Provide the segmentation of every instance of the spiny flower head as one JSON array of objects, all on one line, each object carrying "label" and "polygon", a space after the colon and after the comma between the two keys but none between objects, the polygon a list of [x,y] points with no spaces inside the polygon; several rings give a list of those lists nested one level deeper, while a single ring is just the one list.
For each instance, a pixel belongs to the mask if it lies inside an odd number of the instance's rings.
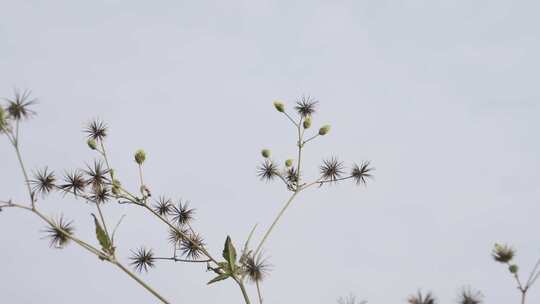
[{"label": "spiny flower head", "polygon": [[111,194],[110,190],[106,187],[102,186],[103,187],[95,187],[92,194],[90,198],[94,203],[99,204],[103,204],[107,202],[111,199]]},{"label": "spiny flower head", "polygon": [[190,209],[189,206],[189,202],[187,201],[183,204],[182,205],[182,201],[180,201],[177,206],[172,205],[172,221],[175,222],[180,226],[182,226],[188,224],[194,219],[195,209]]},{"label": "spiny flower head", "polygon": [[171,200],[164,197],[159,197],[159,198],[154,206],[154,211],[160,215],[165,217],[172,214],[173,212],[174,205],[173,205]]},{"label": "spiny flower head", "polygon": [[320,167],[320,171],[322,179],[325,180],[332,181],[336,181],[341,177],[344,172],[343,163],[339,161],[336,157],[332,157],[332,158],[323,161],[323,163]]},{"label": "spiny flower head", "polygon": [[56,248],[60,249],[64,247],[68,244],[70,240],[69,236],[73,234],[74,228],[71,221],[67,221],[61,216],[58,221],[54,220],[52,224],[44,230],[46,237],[50,239],[49,243],[50,247]]},{"label": "spiny flower head", "polygon": [[505,244],[503,245],[499,244],[495,244],[494,248],[492,252],[492,257],[493,257],[495,261],[502,263],[506,263],[510,262],[513,258],[515,254],[515,250],[509,246]]},{"label": "spiny flower head", "polygon": [[15,89],[14,99],[6,99],[8,102],[7,111],[10,117],[16,120],[28,119],[36,113],[28,108],[37,102],[37,100],[30,97],[32,91],[28,90],[24,90],[21,94],[21,92]]},{"label": "spiny flower head", "polygon": [[108,175],[110,171],[104,167],[103,163],[101,161],[95,160],[93,164],[93,166],[87,165],[87,170],[83,170],[89,178],[87,180],[89,184],[93,185],[94,188],[98,188],[102,187],[105,183],[109,181],[108,177],[106,176]]},{"label": "spiny flower head", "polygon": [[360,165],[356,164],[355,163],[351,172],[351,176],[355,181],[357,185],[362,184],[366,185],[368,179],[372,177],[371,173],[374,169],[370,166],[370,162],[368,161],[364,161],[366,162],[362,162]]},{"label": "spiny flower head", "polygon": [[461,290],[458,296],[458,301],[457,299],[458,304],[481,304],[483,301],[483,295],[480,291],[474,290],[469,287],[466,287]]},{"label": "spiny flower head", "polygon": [[135,152],[134,157],[135,162],[139,165],[142,165],[146,159],[146,154],[144,150],[140,149]]},{"label": "spiny flower head", "polygon": [[311,116],[315,113],[316,109],[317,101],[313,99],[309,96],[304,96],[300,99],[296,103],[295,109],[300,116],[305,118],[306,117]]},{"label": "spiny flower head", "polygon": [[272,180],[277,176],[279,175],[278,169],[276,165],[271,161],[267,159],[257,168],[258,174],[261,180],[271,181]]},{"label": "spiny flower head", "polygon": [[200,235],[195,233],[191,233],[187,238],[183,238],[180,243],[180,250],[184,256],[188,258],[193,260],[197,260],[203,253],[204,241]]},{"label": "spiny flower head", "polygon": [[106,137],[108,133],[108,128],[106,124],[102,121],[98,119],[94,119],[96,120],[91,121],[84,130],[85,134],[86,132],[89,139],[97,140],[95,141],[101,141],[106,138]]},{"label": "spiny flower head", "polygon": [[185,239],[186,237],[190,235],[189,229],[180,227],[176,227],[178,228],[176,230],[171,228],[169,230],[169,234],[168,238],[169,242],[173,245],[179,245],[181,241]]},{"label": "spiny flower head", "polygon": [[76,196],[84,192],[85,186],[86,188],[87,182],[85,178],[84,177],[84,173],[79,170],[75,170],[70,172],[66,172],[64,178],[63,177],[64,183],[59,187],[62,189],[66,192],[71,192]]},{"label": "spiny flower head", "polygon": [[48,171],[47,166],[43,169],[39,170],[34,173],[34,179],[29,181],[32,186],[32,191],[37,194],[44,196],[48,194],[56,188],[55,183],[56,179],[53,171]]},{"label": "spiny flower head", "polygon": [[248,256],[245,261],[245,270],[248,277],[252,282],[261,282],[267,276],[271,269],[271,265],[267,263],[267,259],[262,258],[260,253],[256,258],[251,255]]},{"label": "spiny flower head", "polygon": [[153,251],[151,249],[147,249],[143,247],[141,247],[136,251],[132,251],[132,256],[129,258],[132,260],[131,265],[134,266],[135,270],[139,272],[143,271],[147,272],[149,268],[153,268],[155,266],[154,261],[155,263]]},{"label": "spiny flower head", "polygon": [[411,295],[407,300],[409,304],[436,304],[437,302],[432,293],[428,292],[424,297],[423,295],[419,290],[416,295]]}]

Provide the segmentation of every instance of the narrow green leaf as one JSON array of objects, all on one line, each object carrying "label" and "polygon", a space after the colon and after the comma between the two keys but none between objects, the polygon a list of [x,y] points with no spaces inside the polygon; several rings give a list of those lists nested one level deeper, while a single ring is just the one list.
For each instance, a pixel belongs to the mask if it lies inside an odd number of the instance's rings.
[{"label": "narrow green leaf", "polygon": [[219,275],[213,279],[208,282],[207,285],[213,284],[213,283],[221,281],[227,279],[229,276],[229,274],[221,274]]},{"label": "narrow green leaf", "polygon": [[95,224],[96,236],[101,246],[103,251],[109,253],[111,252],[112,245],[110,240],[105,232],[94,214],[90,214],[93,216]]},{"label": "narrow green leaf", "polygon": [[227,236],[223,252],[223,258],[228,262],[231,272],[234,272],[236,267],[236,256],[237,258],[236,250],[233,245],[230,236]]}]

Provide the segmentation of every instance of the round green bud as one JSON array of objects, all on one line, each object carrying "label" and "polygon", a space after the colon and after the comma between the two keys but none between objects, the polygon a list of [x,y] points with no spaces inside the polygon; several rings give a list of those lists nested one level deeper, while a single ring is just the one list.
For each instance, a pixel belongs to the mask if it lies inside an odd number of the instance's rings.
[{"label": "round green bud", "polygon": [[88,147],[93,150],[96,150],[97,148],[97,142],[93,139],[89,139],[87,142]]},{"label": "round green bud", "polygon": [[261,152],[262,156],[265,158],[269,158],[271,154],[271,151],[268,149],[263,149]]},{"label": "round green bud", "polygon": [[283,103],[279,101],[274,101],[274,106],[278,112],[283,112],[285,111],[285,107]]},{"label": "round green bud", "polygon": [[509,266],[509,270],[512,274],[516,274],[518,272],[519,268],[517,265],[513,264]]},{"label": "round green bud", "polygon": [[293,160],[291,159],[287,159],[285,162],[286,167],[291,167],[293,164]]},{"label": "round green bud", "polygon": [[312,122],[311,117],[307,116],[309,117],[306,117],[303,123],[303,127],[306,129],[309,129],[311,126]]},{"label": "round green bud", "polygon": [[319,129],[319,135],[323,136],[327,134],[330,130],[331,126],[329,125],[325,125]]},{"label": "round green bud", "polygon": [[146,159],[146,154],[143,149],[138,149],[140,150],[137,150],[134,156],[135,162],[140,165],[142,165]]}]

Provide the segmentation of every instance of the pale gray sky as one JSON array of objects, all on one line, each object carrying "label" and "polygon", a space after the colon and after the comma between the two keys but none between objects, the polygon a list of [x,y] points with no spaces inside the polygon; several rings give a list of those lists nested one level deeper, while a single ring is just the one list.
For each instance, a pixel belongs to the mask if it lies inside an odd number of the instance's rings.
[{"label": "pale gray sky", "polygon": [[[305,173],[315,176],[321,159],[335,154],[347,162],[371,160],[377,169],[376,178],[366,189],[348,183],[308,192],[300,197],[265,247],[275,269],[263,286],[267,304],[334,303],[337,297],[353,292],[373,303],[401,303],[416,289],[432,290],[444,303],[453,303],[458,288],[468,284],[485,292],[487,303],[517,303],[518,293],[505,267],[494,263],[489,256],[494,241],[513,243],[518,250],[517,260],[523,270],[529,270],[540,255],[537,215],[540,210],[538,71],[540,67],[538,1],[485,1],[191,1],[1,1],[0,10],[0,96],[10,96],[14,87],[31,88],[39,99],[38,116],[24,126],[23,153],[30,168],[47,165],[58,172],[90,162],[94,156],[87,148],[81,129],[90,118],[100,116],[110,124],[109,152],[124,184],[134,185],[137,176],[131,153],[140,147],[147,150],[146,178],[155,193],[191,200],[198,213],[197,228],[203,233],[212,252],[219,254],[227,233],[238,243],[244,240],[253,224],[259,222],[258,238],[280,208],[287,194],[278,184],[264,184],[255,177],[261,147],[270,147],[278,159],[285,159],[294,152],[294,131],[271,105],[275,98],[291,101],[305,93],[320,99],[320,111],[313,124],[332,123],[332,132],[308,148]],[[157,303],[125,275],[73,245],[62,251],[50,249],[40,233],[43,224],[29,214],[13,209],[0,214],[0,298],[2,303]],[[175,303],[241,303],[239,291],[230,281],[206,287],[210,275],[196,265],[161,265],[143,277]],[[120,256],[127,258],[130,249],[145,243],[159,253],[168,252],[165,228],[140,210],[111,204],[105,209],[110,222],[128,214],[118,233]],[[49,215],[63,214],[75,220],[78,234],[92,241],[91,205],[55,196],[42,204]],[[7,141],[0,138],[0,198],[25,199],[22,179]],[[540,302],[540,284],[530,292],[530,303]]]}]

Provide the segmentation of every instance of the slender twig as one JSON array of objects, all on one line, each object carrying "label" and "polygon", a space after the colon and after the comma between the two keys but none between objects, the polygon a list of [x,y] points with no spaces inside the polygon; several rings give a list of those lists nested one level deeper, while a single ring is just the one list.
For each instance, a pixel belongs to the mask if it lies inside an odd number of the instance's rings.
[{"label": "slender twig", "polygon": [[168,260],[176,262],[196,263],[207,263],[212,261],[210,259],[200,260],[195,260],[181,259],[174,257],[155,257],[152,259],[157,260]]},{"label": "slender twig", "polygon": [[262,294],[261,291],[260,284],[258,280],[256,280],[255,283],[256,283],[256,287],[259,301],[259,304],[262,304],[263,302]]}]

